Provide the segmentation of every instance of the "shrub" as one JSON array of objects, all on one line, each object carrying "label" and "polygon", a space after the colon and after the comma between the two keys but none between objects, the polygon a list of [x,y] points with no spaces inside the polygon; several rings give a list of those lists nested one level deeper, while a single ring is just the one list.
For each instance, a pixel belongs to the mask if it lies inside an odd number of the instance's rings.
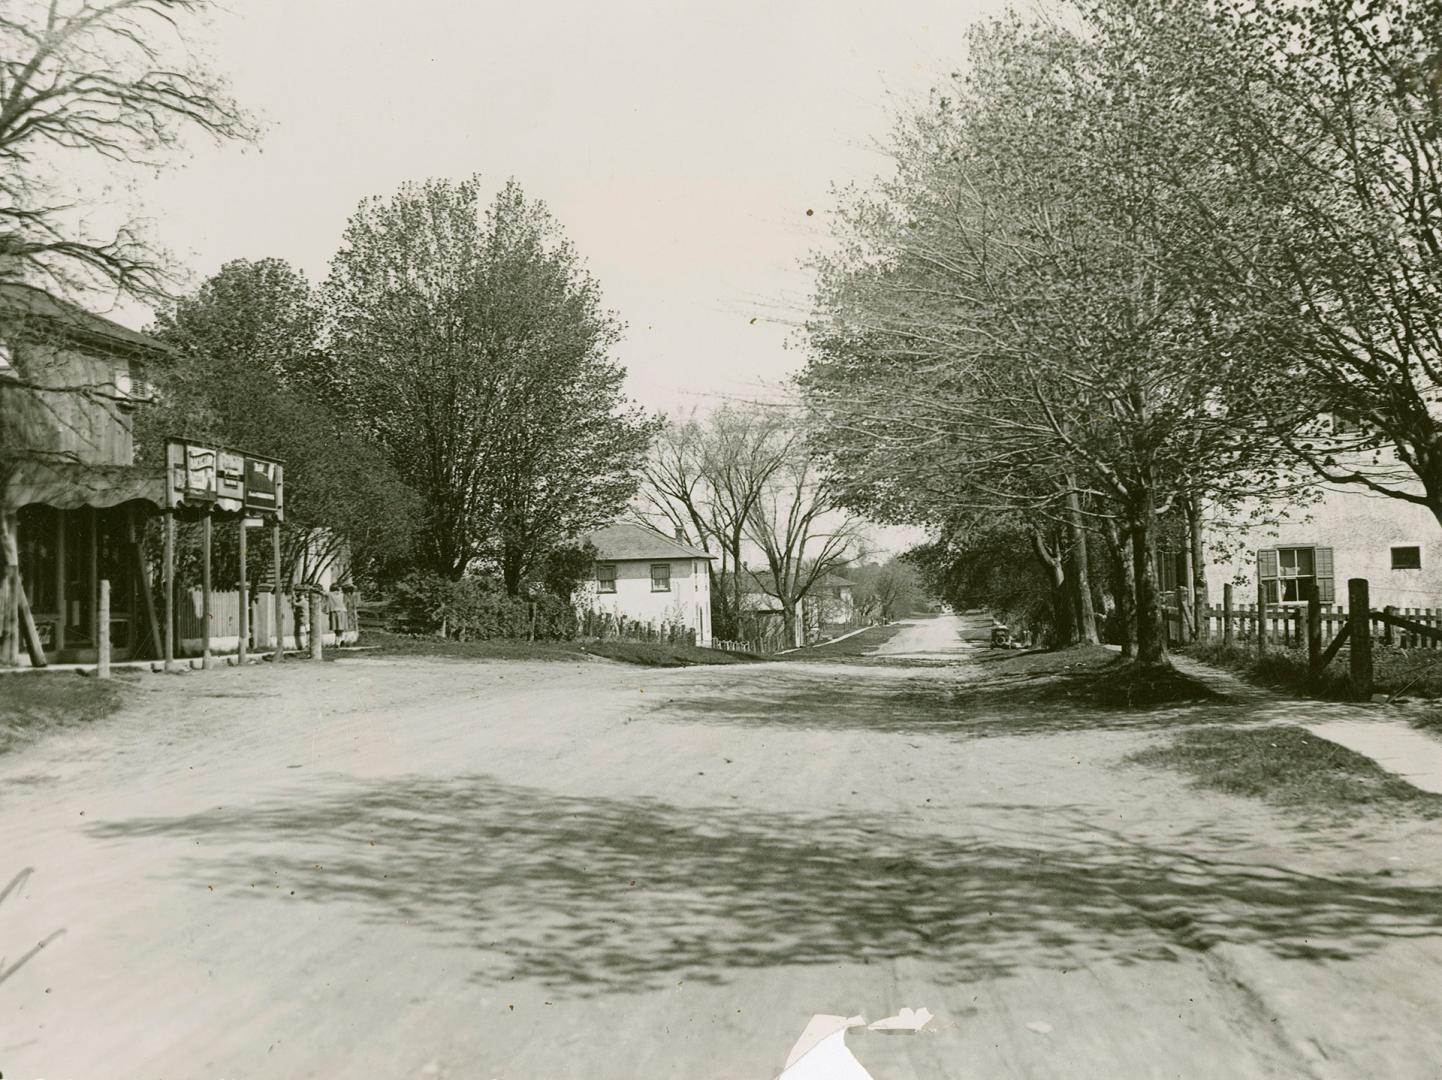
[{"label": "shrub", "polygon": [[393,607],[399,627],[403,632],[433,634],[460,641],[502,639],[570,640],[577,635],[577,618],[569,602],[546,593],[533,599],[507,596],[494,581],[483,577],[467,577],[454,582],[436,575],[415,574],[395,584],[393,591]]}]

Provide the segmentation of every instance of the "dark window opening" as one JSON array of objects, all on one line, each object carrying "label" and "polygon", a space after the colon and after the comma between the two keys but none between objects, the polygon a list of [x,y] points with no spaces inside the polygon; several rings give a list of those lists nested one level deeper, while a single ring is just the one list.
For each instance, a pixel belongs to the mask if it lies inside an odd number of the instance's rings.
[{"label": "dark window opening", "polygon": [[1391,547],[1391,561],[1392,569],[1399,570],[1421,569],[1421,555],[1420,546]]}]

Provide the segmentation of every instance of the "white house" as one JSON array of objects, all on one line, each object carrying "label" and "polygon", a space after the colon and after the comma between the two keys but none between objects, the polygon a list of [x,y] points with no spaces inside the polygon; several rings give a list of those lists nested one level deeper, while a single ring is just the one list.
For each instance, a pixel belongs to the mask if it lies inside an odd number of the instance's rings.
[{"label": "white house", "polygon": [[1274,524],[1216,531],[1211,538],[1222,541],[1220,556],[1214,544],[1207,569],[1210,602],[1219,604],[1224,584],[1234,584],[1237,604],[1256,604],[1259,581],[1269,604],[1304,605],[1313,586],[1323,604],[1347,605],[1347,580],[1361,577],[1368,581],[1371,607],[1442,607],[1442,527],[1427,507],[1369,492],[1360,485],[1322,485],[1317,503],[1290,511]]},{"label": "white house", "polygon": [[694,631],[697,645],[709,646],[712,642],[709,561],[715,557],[689,544],[684,538],[672,538],[640,524],[619,523],[584,536],[597,550],[594,579],[577,591],[577,604],[638,623],[682,626]]}]

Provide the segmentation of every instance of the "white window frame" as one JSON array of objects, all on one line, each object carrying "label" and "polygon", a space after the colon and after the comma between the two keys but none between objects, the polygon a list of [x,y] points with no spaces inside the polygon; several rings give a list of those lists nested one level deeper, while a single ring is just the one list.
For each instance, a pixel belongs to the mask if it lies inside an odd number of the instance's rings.
[{"label": "white window frame", "polygon": [[[651,592],[655,593],[672,592],[672,564],[668,562],[650,563],[651,587]],[[657,570],[664,567],[664,585],[658,586]]]}]

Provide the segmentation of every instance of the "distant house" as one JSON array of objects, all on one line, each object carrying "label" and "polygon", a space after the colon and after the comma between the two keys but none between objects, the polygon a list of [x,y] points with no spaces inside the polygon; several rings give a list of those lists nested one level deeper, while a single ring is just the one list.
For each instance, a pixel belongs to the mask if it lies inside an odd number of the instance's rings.
[{"label": "distant house", "polygon": [[715,557],[689,543],[684,537],[670,537],[640,524],[619,523],[584,536],[597,550],[594,579],[576,592],[577,604],[641,624],[680,626],[694,631],[697,645],[709,646],[712,640],[709,561]]},{"label": "distant house", "polygon": [[814,583],[807,596],[815,611],[819,625],[838,625],[851,623],[856,615],[854,596],[855,582],[833,573],[827,573]]},{"label": "distant house", "polygon": [[[854,597],[855,582],[832,573],[826,573],[813,582],[796,610],[794,625],[784,629],[784,644],[807,644],[818,640],[831,630],[852,623],[856,616]],[[740,608],[743,616],[752,616],[763,624],[783,619],[784,615],[775,579],[770,573],[743,570],[741,575]],[[771,636],[763,626],[750,630],[752,635],[762,639]]]}]

